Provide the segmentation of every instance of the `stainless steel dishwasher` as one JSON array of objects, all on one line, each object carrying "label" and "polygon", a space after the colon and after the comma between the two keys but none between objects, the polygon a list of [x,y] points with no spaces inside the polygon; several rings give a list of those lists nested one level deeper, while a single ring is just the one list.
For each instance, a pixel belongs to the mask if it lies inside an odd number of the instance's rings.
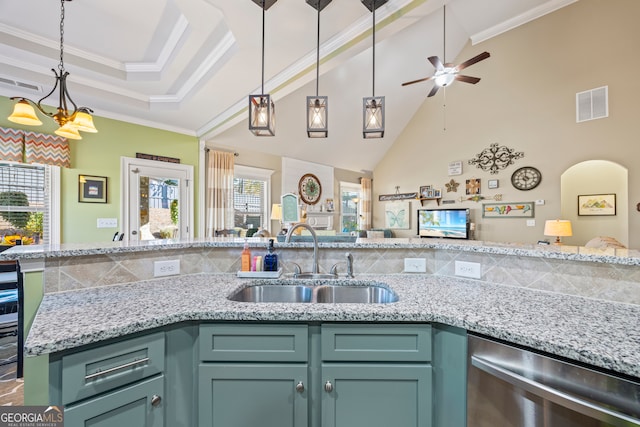
[{"label": "stainless steel dishwasher", "polygon": [[467,427],[621,427],[640,426],[640,381],[599,371],[478,336],[469,334],[468,341]]}]

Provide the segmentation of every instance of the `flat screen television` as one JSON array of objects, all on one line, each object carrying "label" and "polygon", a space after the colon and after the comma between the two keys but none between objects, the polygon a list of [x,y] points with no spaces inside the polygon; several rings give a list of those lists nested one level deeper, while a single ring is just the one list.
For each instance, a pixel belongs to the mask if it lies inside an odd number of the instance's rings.
[{"label": "flat screen television", "polygon": [[417,229],[419,237],[436,238],[469,239],[470,212],[468,208],[461,208],[459,209],[420,209],[417,213]]}]

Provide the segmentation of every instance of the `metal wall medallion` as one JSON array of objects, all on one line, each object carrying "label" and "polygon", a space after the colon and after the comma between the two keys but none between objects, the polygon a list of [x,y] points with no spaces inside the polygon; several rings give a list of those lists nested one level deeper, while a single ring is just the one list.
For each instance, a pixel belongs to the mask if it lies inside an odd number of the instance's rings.
[{"label": "metal wall medallion", "polygon": [[474,165],[484,171],[488,171],[492,174],[497,174],[501,170],[514,163],[514,160],[524,157],[524,152],[514,152],[514,149],[504,146],[500,146],[496,143],[492,143],[490,147],[485,149],[474,158],[468,161],[468,165]]}]

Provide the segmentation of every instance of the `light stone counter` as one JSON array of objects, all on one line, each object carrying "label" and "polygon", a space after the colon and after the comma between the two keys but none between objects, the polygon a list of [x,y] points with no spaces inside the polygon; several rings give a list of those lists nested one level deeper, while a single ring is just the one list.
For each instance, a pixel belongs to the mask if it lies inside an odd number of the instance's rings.
[{"label": "light stone counter", "polygon": [[[343,249],[427,249],[445,250],[481,254],[508,255],[549,259],[640,266],[640,251],[627,249],[600,249],[563,245],[559,246],[512,243],[502,243],[466,240],[410,238],[394,238],[376,239],[358,238],[355,243],[333,242],[319,242],[320,248]],[[38,245],[16,246],[0,254],[0,260],[28,260],[80,256],[128,254],[164,250],[173,250],[219,248],[242,248],[245,238],[221,238],[185,240],[155,240],[132,243],[120,242],[81,244]],[[276,242],[275,248],[312,248],[312,243],[306,242],[284,243]],[[268,239],[262,238],[248,238],[249,247],[264,248]]]},{"label": "light stone counter", "polygon": [[226,298],[235,290],[254,282],[249,279],[239,279],[229,274],[194,274],[91,289],[45,294],[25,345],[26,356],[56,352],[184,321],[228,321],[373,322],[437,322],[458,327],[614,371],[640,378],[640,306],[476,281],[429,275],[359,275],[356,280],[376,280],[389,285],[400,297],[399,302],[388,304],[303,304],[243,303],[230,301]]}]

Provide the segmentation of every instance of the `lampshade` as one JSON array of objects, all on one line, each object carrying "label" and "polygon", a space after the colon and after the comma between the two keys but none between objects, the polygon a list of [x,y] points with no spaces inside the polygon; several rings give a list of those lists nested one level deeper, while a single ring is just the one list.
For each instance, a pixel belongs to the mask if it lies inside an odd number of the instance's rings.
[{"label": "lampshade", "polygon": [[14,105],[14,108],[12,113],[8,118],[9,121],[20,124],[34,126],[38,126],[43,124],[37,117],[34,109],[26,100],[22,99]]},{"label": "lampshade", "polygon": [[328,135],[327,114],[328,106],[328,96],[307,96],[307,129],[308,137],[313,138],[326,138]]},{"label": "lampshade", "polygon": [[282,218],[282,209],[280,204],[274,204],[272,205],[271,214],[271,220],[276,220],[280,221]]},{"label": "lampshade", "polygon": [[79,131],[94,133],[98,132],[93,123],[93,119],[91,115],[87,111],[83,109],[79,109],[76,113],[74,118],[72,122],[75,128]]},{"label": "lampshade", "polygon": [[384,121],[384,96],[380,97],[371,97],[363,98],[363,137],[367,139],[370,138],[382,138],[384,135],[385,126]]},{"label": "lampshade", "polygon": [[249,130],[257,136],[275,136],[275,106],[269,94],[261,94],[259,95],[249,95]]},{"label": "lampshade", "polygon": [[572,236],[572,228],[570,220],[561,220],[557,219],[555,220],[548,220],[545,222],[544,235],[547,236],[556,236],[555,244],[560,244],[560,237]]},{"label": "lampshade", "polygon": [[55,131],[55,134],[68,139],[80,140],[82,138],[78,131],[78,129],[74,126],[72,122],[67,122],[62,126]]}]

